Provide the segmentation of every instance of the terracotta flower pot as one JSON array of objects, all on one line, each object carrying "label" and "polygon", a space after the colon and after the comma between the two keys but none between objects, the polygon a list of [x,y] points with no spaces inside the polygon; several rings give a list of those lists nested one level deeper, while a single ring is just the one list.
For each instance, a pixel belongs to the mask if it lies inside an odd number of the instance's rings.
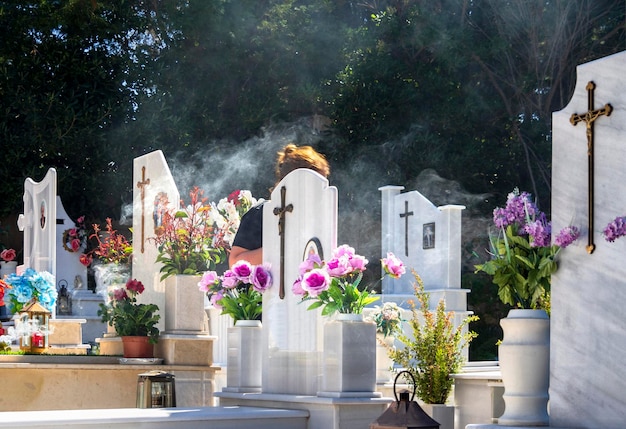
[{"label": "terracotta flower pot", "polygon": [[123,353],[125,358],[150,358],[154,357],[154,346],[149,340],[149,336],[122,336],[123,349]]}]

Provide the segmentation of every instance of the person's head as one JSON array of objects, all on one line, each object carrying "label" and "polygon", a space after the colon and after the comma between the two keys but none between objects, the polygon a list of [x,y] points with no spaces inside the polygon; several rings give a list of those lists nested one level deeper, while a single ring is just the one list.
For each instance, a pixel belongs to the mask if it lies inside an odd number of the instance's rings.
[{"label": "person's head", "polygon": [[315,171],[327,178],[330,174],[330,168],[328,163],[324,156],[317,152],[310,146],[297,146],[293,144],[288,144],[279,152],[276,167],[276,174],[277,182],[281,180],[292,171],[299,168],[307,168]]}]

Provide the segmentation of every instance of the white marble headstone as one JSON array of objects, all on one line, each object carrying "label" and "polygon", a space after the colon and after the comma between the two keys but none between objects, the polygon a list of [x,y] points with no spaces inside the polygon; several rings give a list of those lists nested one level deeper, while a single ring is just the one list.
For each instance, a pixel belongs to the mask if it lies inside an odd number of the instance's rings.
[{"label": "white marble headstone", "polygon": [[[326,178],[311,170],[299,169],[289,174],[276,186],[271,195],[271,200],[266,202],[263,208],[263,260],[271,265],[274,284],[263,296],[263,323],[264,345],[262,389],[264,393],[278,393],[302,395],[316,395],[321,386],[321,358],[323,350],[323,320],[320,310],[308,311],[309,302],[300,303],[300,296],[294,295],[291,290],[293,283],[298,278],[298,268],[309,250],[317,251],[323,259],[328,257],[337,244],[337,189],[329,184]],[[290,204],[293,209],[285,213],[285,248],[283,266],[284,299],[280,299],[281,253],[281,240],[278,227],[279,216],[273,212]],[[280,200],[283,186],[285,190],[284,202]]]},{"label": "white marble headstone", "polygon": [[63,244],[63,235],[66,230],[77,227],[75,223],[69,216],[65,210],[60,197],[57,195],[56,202],[56,270],[57,290],[64,284],[69,292],[76,291],[77,292],[82,291],[89,292],[87,284],[87,268],[80,262],[79,258],[84,248],[77,252],[70,252],[64,249]]},{"label": "white marble headstone", "polygon": [[56,212],[57,176],[55,169],[50,168],[41,182],[36,182],[30,178],[25,179],[23,199],[24,203],[24,213],[19,215],[18,222],[19,229],[24,232],[24,246],[23,253],[24,267],[33,269],[37,271],[46,271],[56,276]]},{"label": "white marble headstone", "polygon": [[[553,137],[552,210],[553,232],[571,224],[580,226],[582,234],[577,243],[563,250],[559,256],[559,269],[552,277],[550,408],[550,424],[555,427],[622,428],[626,420],[626,376],[623,359],[626,354],[626,330],[624,326],[624,306],[626,302],[626,236],[610,243],[603,238],[602,231],[608,223],[618,216],[626,216],[626,51],[578,66],[576,87],[571,101],[563,110],[553,113]],[[573,114],[583,114],[589,110],[589,92],[587,88],[590,82],[595,83],[593,110],[600,109],[609,103],[613,109],[610,116],[599,115],[593,123],[594,151],[594,181],[593,230],[589,229],[589,176],[586,125],[583,121],[574,126],[570,121]],[[590,242],[596,245],[592,254],[585,249]]]},{"label": "white marble headstone", "polygon": [[[161,264],[155,262],[158,254],[155,244],[147,239],[155,236],[155,229],[159,221],[159,213],[164,207],[163,201],[168,200],[168,208],[179,208],[180,195],[163,153],[158,150],[134,159],[133,170],[133,238],[132,277],[141,281],[147,289],[137,298],[144,303],[153,303],[158,305],[160,310],[165,308],[165,292],[163,283],[159,281]],[[163,329],[164,312],[160,311],[161,319],[159,327]]]}]

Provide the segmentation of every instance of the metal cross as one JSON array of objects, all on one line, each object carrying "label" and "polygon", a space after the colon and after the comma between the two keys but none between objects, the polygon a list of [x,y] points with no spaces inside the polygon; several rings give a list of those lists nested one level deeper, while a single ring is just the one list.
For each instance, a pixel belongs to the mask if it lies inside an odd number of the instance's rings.
[{"label": "metal cross", "polygon": [[606,104],[602,109],[594,110],[594,90],[596,86],[593,81],[589,81],[586,87],[588,94],[588,111],[582,114],[573,114],[570,118],[571,124],[575,126],[580,122],[586,122],[587,147],[588,165],[588,241],[586,249],[590,255],[595,249],[593,234],[594,230],[594,217],[593,213],[594,205],[594,123],[596,119],[601,116],[610,116],[612,109],[612,105]]},{"label": "metal cross", "polygon": [[273,214],[279,216],[278,228],[280,239],[280,284],[279,295],[280,299],[284,299],[285,294],[284,281],[284,266],[285,244],[285,213],[293,211],[293,204],[285,205],[286,195],[286,187],[282,185],[281,192],[281,206],[273,208]]},{"label": "metal cross", "polygon": [[409,256],[408,251],[408,228],[409,226],[408,221],[408,217],[414,215],[413,211],[409,212],[408,209],[408,201],[405,201],[405,212],[400,214],[400,218],[405,218],[405,254],[407,257]]},{"label": "metal cross", "polygon": [[144,240],[145,228],[145,187],[150,184],[150,178],[146,179],[145,176],[146,167],[142,165],[142,180],[137,183],[137,187],[140,189],[141,195],[142,212],[141,221],[141,253],[144,253],[144,246],[145,238]]}]

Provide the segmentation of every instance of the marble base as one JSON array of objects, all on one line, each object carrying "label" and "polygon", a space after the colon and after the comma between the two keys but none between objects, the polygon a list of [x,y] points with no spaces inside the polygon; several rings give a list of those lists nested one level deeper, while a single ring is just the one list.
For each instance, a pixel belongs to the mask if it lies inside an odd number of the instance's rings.
[{"label": "marble base", "polygon": [[359,429],[368,428],[387,408],[394,399],[388,398],[334,398],[311,396],[256,393],[245,393],[241,394],[224,392],[219,392],[214,395],[219,399],[219,404],[224,407],[237,406],[286,409],[287,410],[307,410],[310,416],[308,420],[307,429]]},{"label": "marble base", "polygon": [[123,346],[121,338],[117,336],[110,336],[103,338],[96,338],[95,342],[99,345],[99,354],[105,356],[123,356]]},{"label": "marble base", "polygon": [[210,335],[185,335],[161,334],[155,349],[156,357],[163,358],[165,364],[172,365],[192,365],[211,366],[213,363],[213,341],[217,338]]}]

